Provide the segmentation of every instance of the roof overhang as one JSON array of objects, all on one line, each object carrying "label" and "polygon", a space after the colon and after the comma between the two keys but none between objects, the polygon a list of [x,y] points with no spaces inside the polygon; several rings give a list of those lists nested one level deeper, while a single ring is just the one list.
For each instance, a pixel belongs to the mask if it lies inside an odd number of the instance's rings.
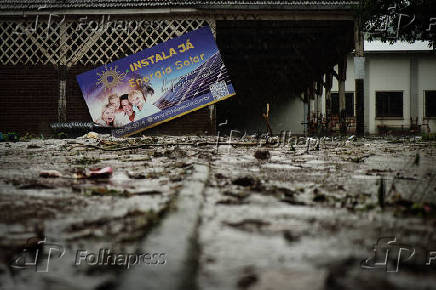
[{"label": "roof overhang", "polygon": [[183,1],[179,0],[165,1],[133,0],[102,0],[98,1],[78,0],[65,0],[61,1],[47,0],[2,0],[0,3],[0,15],[15,15],[48,14],[53,13],[70,15],[71,14],[148,14],[189,13],[207,12],[210,13],[218,13],[223,10],[234,11],[286,11],[354,11],[358,6],[359,0],[307,0],[303,1],[299,0],[264,1],[254,0],[250,1],[242,0],[214,1]]}]

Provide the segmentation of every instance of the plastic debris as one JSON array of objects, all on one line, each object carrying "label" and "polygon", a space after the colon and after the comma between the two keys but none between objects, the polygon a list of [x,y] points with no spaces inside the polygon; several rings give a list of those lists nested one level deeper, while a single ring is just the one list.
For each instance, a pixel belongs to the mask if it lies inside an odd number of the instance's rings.
[{"label": "plastic debris", "polygon": [[87,178],[86,172],[84,168],[76,168],[74,173],[73,173],[72,177],[76,179],[83,179]]},{"label": "plastic debris", "polygon": [[88,178],[108,178],[112,175],[113,171],[111,167],[106,167],[104,168],[97,168],[89,169],[87,173]]},{"label": "plastic debris", "polygon": [[271,155],[269,151],[265,150],[257,150],[254,155],[257,160],[269,160],[271,157]]},{"label": "plastic debris", "polygon": [[45,178],[58,178],[62,176],[63,175],[59,172],[55,170],[44,170],[40,172],[39,176]]},{"label": "plastic debris", "polygon": [[102,179],[110,178],[113,172],[112,168],[110,167],[107,167],[103,168],[91,168],[86,170],[81,168],[77,169],[75,173],[73,173],[73,178],[80,179],[87,179],[91,178]]},{"label": "plastic debris", "polygon": [[247,176],[242,176],[244,177],[239,177],[231,181],[233,185],[246,186],[254,186],[260,182],[259,180],[253,177]]},{"label": "plastic debris", "polygon": [[99,138],[99,134],[94,132],[90,132],[82,136],[82,138],[89,139],[97,139]]},{"label": "plastic debris", "polygon": [[19,140],[19,136],[15,133],[8,133],[7,136],[8,141],[13,142],[18,142]]}]

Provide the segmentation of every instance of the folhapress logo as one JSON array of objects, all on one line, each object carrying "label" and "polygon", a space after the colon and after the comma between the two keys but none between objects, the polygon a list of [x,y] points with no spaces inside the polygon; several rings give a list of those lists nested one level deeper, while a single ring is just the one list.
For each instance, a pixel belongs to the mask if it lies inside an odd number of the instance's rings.
[{"label": "folhapress logo", "polygon": [[[87,266],[121,266],[127,269],[135,265],[164,265],[167,261],[167,254],[162,252],[128,253],[113,252],[112,249],[104,248],[94,252],[83,249],[76,250],[75,258],[72,262],[74,266],[86,265]],[[48,243],[46,238],[29,238],[22,251],[14,257],[10,263],[11,269],[25,269],[34,268],[36,272],[48,272],[50,263],[54,259],[59,259],[63,257],[65,253],[64,247],[56,243]]]},{"label": "folhapress logo", "polygon": [[76,254],[76,258],[74,264],[77,265],[85,264],[91,266],[96,266],[94,265],[103,266],[114,265],[126,267],[124,268],[128,269],[134,265],[142,264],[151,265],[163,265],[167,262],[165,253],[115,253],[110,250],[112,249],[100,249],[97,253],[89,252],[86,250],[77,250]]},{"label": "folhapress logo", "polygon": [[43,239],[35,238],[31,238],[27,240],[24,248],[10,263],[10,267],[14,269],[21,269],[34,268],[36,272],[49,272],[50,259],[59,259],[63,257],[65,253],[64,247],[58,244],[54,243],[48,243],[45,236]]},{"label": "folhapress logo", "polygon": [[401,264],[407,262],[413,262],[418,265],[427,266],[431,266],[434,261],[436,261],[436,251],[430,251],[424,248],[424,252],[420,252],[420,259],[417,259],[416,251],[415,247],[398,242],[396,237],[383,237],[385,238],[380,238],[374,246],[373,251],[374,252],[373,256],[362,261],[361,266],[362,269],[383,269],[387,272],[399,272]]}]

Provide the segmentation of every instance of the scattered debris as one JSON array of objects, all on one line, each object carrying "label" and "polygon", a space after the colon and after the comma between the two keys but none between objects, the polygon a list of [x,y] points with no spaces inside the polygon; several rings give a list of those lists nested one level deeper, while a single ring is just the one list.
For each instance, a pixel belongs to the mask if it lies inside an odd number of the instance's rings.
[{"label": "scattered debris", "polygon": [[198,159],[202,159],[206,161],[211,161],[212,159],[212,154],[204,152],[199,152],[201,153],[198,153],[197,157]]},{"label": "scattered debris", "polygon": [[27,190],[39,190],[54,189],[54,186],[49,185],[45,184],[37,183],[33,183],[31,184],[27,184],[21,185],[17,187],[18,189]]},{"label": "scattered debris", "polygon": [[386,187],[384,178],[383,177],[378,180],[379,183],[378,194],[377,194],[379,206],[383,209],[385,206],[385,205]]},{"label": "scattered debris", "polygon": [[294,233],[290,230],[286,230],[284,231],[283,232],[283,236],[285,240],[291,243],[292,243],[296,242],[300,240],[300,237]]},{"label": "scattered debris", "polygon": [[271,159],[271,153],[269,151],[265,150],[257,150],[254,155],[257,160],[263,161]]},{"label": "scattered debris", "polygon": [[92,168],[88,169],[80,168],[75,168],[75,172],[73,174],[73,178],[78,179],[106,179],[110,178],[113,172],[112,168],[110,167],[107,167],[103,168]]},{"label": "scattered debris", "polygon": [[238,222],[228,222],[224,221],[223,224],[240,230],[248,231],[253,232],[251,231],[256,231],[262,228],[263,227],[268,226],[272,223],[259,219],[244,219]]},{"label": "scattered debris", "polygon": [[269,119],[270,115],[270,107],[268,102],[266,108],[266,113],[262,113],[262,117],[264,118],[269,135],[271,136],[273,135],[272,128],[271,128]]},{"label": "scattered debris", "polygon": [[163,156],[167,157],[171,159],[174,159],[183,158],[187,156],[187,154],[185,150],[179,149],[181,148],[177,146],[172,150],[168,149],[163,152]]},{"label": "scattered debris", "polygon": [[83,168],[74,168],[73,171],[72,177],[75,179],[83,179],[87,178],[86,170]]},{"label": "scattered debris", "polygon": [[258,276],[255,272],[253,267],[252,266],[248,266],[243,269],[243,273],[241,277],[238,280],[237,285],[239,289],[247,289],[249,288],[258,282]]},{"label": "scattered debris", "polygon": [[392,202],[387,205],[392,206],[397,215],[406,216],[417,216],[427,218],[436,218],[436,204],[431,202],[415,202],[411,200],[403,198],[399,193],[392,197]]},{"label": "scattered debris", "polygon": [[365,159],[370,157],[373,155],[369,154],[367,155],[362,155],[348,156],[343,158],[344,161],[352,162],[356,163],[360,163],[365,161]]},{"label": "scattered debris", "polygon": [[249,203],[242,200],[243,199],[231,198],[228,198],[220,200],[215,203],[217,205],[226,205],[230,206],[235,205],[240,205],[247,204]]},{"label": "scattered debris", "polygon": [[3,140],[6,141],[6,140],[10,142],[18,142],[20,139],[17,133],[8,133],[4,135],[2,133]]},{"label": "scattered debris", "polygon": [[121,190],[110,188],[106,186],[96,186],[94,187],[86,187],[82,189],[82,193],[85,195],[96,196],[104,196],[108,195],[113,196],[130,196],[130,193],[126,190]]},{"label": "scattered debris", "polygon": [[[202,250],[199,262],[205,273],[220,278],[228,274],[229,262],[236,274],[233,278],[233,287],[253,289],[264,285],[260,281],[273,284],[275,276],[264,280],[264,270],[275,272],[278,268],[297,276],[294,265],[301,258],[310,265],[328,275],[334,262],[331,255],[325,256],[325,250],[334,240],[325,240],[326,235],[333,237],[340,233],[340,250],[346,256],[357,248],[371,253],[371,245],[380,233],[389,233],[393,225],[417,231],[409,236],[416,240],[432,233],[436,210],[436,205],[431,201],[436,193],[433,174],[434,154],[431,144],[412,143],[403,137],[401,143],[388,143],[385,139],[353,138],[322,138],[321,145],[313,137],[309,150],[323,149],[304,154],[307,138],[295,138],[284,146],[273,147],[274,138],[270,143],[249,147],[250,137],[228,149],[213,155],[215,137],[186,137],[140,138],[84,140],[33,140],[29,143],[1,143],[3,166],[1,180],[0,209],[3,213],[0,217],[3,241],[0,245],[16,245],[16,241],[37,232],[39,236],[50,236],[54,227],[67,248],[74,248],[79,244],[91,249],[98,243],[110,240],[116,247],[120,246],[128,250],[137,246],[137,242],[152,237],[146,235],[154,223],[159,221],[162,208],[177,207],[179,189],[183,186],[192,163],[203,154],[208,162],[210,179],[206,184],[199,216],[201,223],[198,242]],[[345,278],[339,271],[321,286],[329,287],[354,285],[348,279],[352,273],[357,273],[352,279],[366,272],[350,267],[368,256],[359,257],[351,263],[339,262],[348,271]],[[274,167],[258,166],[253,157],[259,160],[269,160],[256,157],[256,151],[265,151],[274,156]],[[243,270],[248,265],[257,265],[253,253],[269,254],[267,268]],[[56,173],[37,168],[53,168],[65,175],[55,180]],[[285,254],[291,248],[302,252],[297,256]],[[116,178],[107,179],[112,175],[103,168],[86,169],[109,166]],[[385,177],[384,187],[375,181],[381,174]],[[75,162],[74,174],[79,180],[68,178]],[[312,239],[314,247],[304,247],[304,242]],[[343,162],[346,157],[360,157],[354,161]],[[21,170],[30,164],[36,164],[31,170]],[[222,137],[220,144],[227,145],[226,137]],[[39,146],[42,150],[32,150],[32,144]],[[408,235],[402,235],[401,241],[407,242]],[[36,231],[34,224],[45,225]],[[231,247],[231,255],[227,255],[226,247]],[[374,156],[363,163],[364,156]],[[391,179],[397,184],[389,189]],[[368,229],[378,229],[368,236]],[[347,141],[352,141],[352,146],[344,146]],[[25,191],[25,189],[42,190],[37,192]],[[313,278],[313,272],[307,271],[307,275]],[[385,209],[380,217],[380,206]],[[323,276],[318,279],[323,282],[327,278]],[[370,277],[378,274],[371,270]],[[298,154],[290,153],[293,147]],[[231,264],[233,258],[239,264]],[[91,172],[98,175],[90,178]],[[113,153],[101,151],[122,151]],[[90,146],[83,143],[98,144]],[[415,277],[408,272],[408,277]]]},{"label": "scattered debris", "polygon": [[77,165],[87,165],[94,164],[100,162],[100,159],[95,157],[91,157],[83,156],[81,158],[74,160],[74,162],[73,163]]},{"label": "scattered debris", "polygon": [[215,173],[215,178],[218,179],[225,179],[228,177],[226,177],[221,173]]},{"label": "scattered debris", "polygon": [[227,190],[223,192],[223,195],[233,197],[239,199],[243,199],[249,196],[251,194],[247,191],[233,191]]},{"label": "scattered debris", "polygon": [[305,152],[307,155],[310,151],[310,148],[313,143],[313,149],[311,150],[318,151],[319,149],[320,139],[318,138],[306,138],[306,142],[305,144],[306,148]]},{"label": "scattered debris", "polygon": [[124,160],[121,161],[125,162],[142,162],[146,161],[144,162],[152,161],[151,157],[147,155],[145,156],[139,157],[135,157]]},{"label": "scattered debris", "polygon": [[323,194],[319,192],[319,191],[316,187],[313,191],[314,196],[313,198],[313,202],[326,202],[327,200],[327,199],[326,195]]},{"label": "scattered debris", "polygon": [[134,179],[145,179],[146,177],[146,172],[142,171],[138,172],[128,171],[128,173],[127,173],[129,177],[129,178]]},{"label": "scattered debris", "polygon": [[177,161],[174,163],[174,167],[177,168],[185,168],[191,165],[187,163],[182,161]]},{"label": "scattered debris", "polygon": [[158,190],[146,190],[144,191],[134,192],[129,195],[136,195],[140,196],[149,195],[159,195],[163,194],[163,192]]},{"label": "scattered debris", "polygon": [[88,178],[99,178],[103,179],[110,178],[113,172],[111,167],[107,167],[103,168],[93,168],[88,170],[87,174]]},{"label": "scattered debris", "polygon": [[373,168],[366,171],[367,176],[368,175],[378,175],[382,173],[391,173],[394,171],[390,168],[386,169],[383,169]]},{"label": "scattered debris", "polygon": [[55,170],[44,170],[40,172],[39,176],[45,178],[57,178],[62,177],[62,175],[59,171]]},{"label": "scattered debris", "polygon": [[420,160],[420,154],[418,153],[416,153],[414,163],[414,165],[419,166]]},{"label": "scattered debris", "polygon": [[238,185],[246,187],[249,186],[254,186],[260,183],[261,182],[257,179],[253,177],[247,176],[243,176],[245,177],[239,177],[231,181],[233,185]]},{"label": "scattered debris", "polygon": [[99,134],[94,132],[90,132],[82,136],[82,138],[87,139],[97,139],[99,138]]},{"label": "scattered debris", "polygon": [[163,157],[164,155],[165,154],[161,151],[156,150],[156,151],[153,152],[153,157]]}]

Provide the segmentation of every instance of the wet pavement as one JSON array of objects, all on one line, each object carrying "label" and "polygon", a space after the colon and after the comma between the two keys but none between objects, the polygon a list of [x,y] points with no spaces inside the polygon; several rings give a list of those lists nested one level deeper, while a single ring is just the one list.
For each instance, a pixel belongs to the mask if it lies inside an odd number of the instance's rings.
[{"label": "wet pavement", "polygon": [[[0,144],[0,289],[146,289],[432,289],[436,283],[436,238],[434,231],[436,220],[436,144],[415,137],[389,138],[272,138],[267,140],[251,137],[229,140],[223,136],[217,144],[217,137],[153,137],[114,139],[106,135],[90,134],[76,139],[52,139]],[[91,175],[93,168],[111,167],[112,174]],[[379,239],[376,255],[373,249]]]}]

